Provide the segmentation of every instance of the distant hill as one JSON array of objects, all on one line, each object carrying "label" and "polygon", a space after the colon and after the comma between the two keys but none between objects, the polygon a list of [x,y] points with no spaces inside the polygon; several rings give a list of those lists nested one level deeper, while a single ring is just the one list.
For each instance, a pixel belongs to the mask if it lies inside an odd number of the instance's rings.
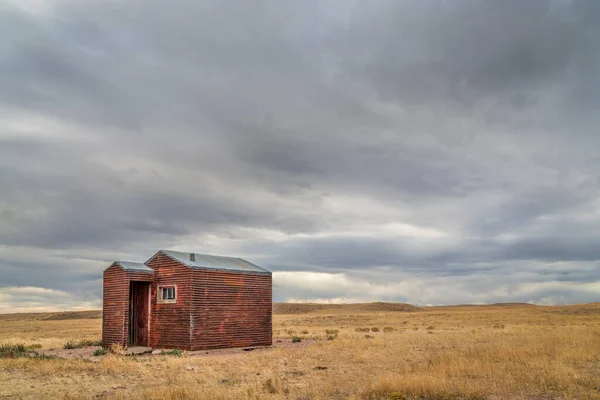
[{"label": "distant hill", "polygon": [[435,306],[427,307],[431,309],[438,308],[448,308],[483,307],[498,307],[503,308],[526,307],[540,307],[534,304],[528,303],[513,302],[511,303],[503,303],[481,304],[461,304],[455,305]]},{"label": "distant hill", "polygon": [[273,314],[297,314],[317,312],[379,312],[409,312],[421,310],[421,308],[413,305],[401,303],[392,303],[377,302],[373,303],[362,303],[340,304],[303,303],[273,303]]},{"label": "distant hill", "polygon": [[0,321],[21,320],[47,320],[51,321],[56,320],[65,320],[88,319],[102,319],[102,310],[87,310],[85,311],[69,311],[57,312],[35,313],[22,313],[0,314]]},{"label": "distant hill", "polygon": [[88,311],[81,311],[63,312],[51,313],[43,320],[62,320],[83,319],[98,319],[102,318],[102,310],[90,310]]},{"label": "distant hill", "polygon": [[491,306],[510,307],[521,307],[525,306],[525,307],[529,306],[532,307],[536,307],[538,306],[536,304],[528,303],[517,302],[519,303],[495,303],[488,305]]},{"label": "distant hill", "polygon": [[[540,306],[528,303],[500,303],[476,305],[470,304],[420,307],[404,303],[387,303],[383,302],[363,303],[337,304],[307,303],[285,303],[273,302],[273,310],[274,314],[341,313],[380,312],[411,312],[420,311],[425,312],[430,311],[443,310],[447,311],[478,308],[485,309],[494,308],[498,309],[509,308],[529,308],[536,307],[543,308],[556,313],[572,313],[581,314],[600,313],[600,302],[592,303],[557,306]],[[19,320],[44,320],[51,321],[85,319],[102,319],[102,310],[87,310],[85,311],[71,311],[40,313],[22,313],[0,314],[0,321]]]}]

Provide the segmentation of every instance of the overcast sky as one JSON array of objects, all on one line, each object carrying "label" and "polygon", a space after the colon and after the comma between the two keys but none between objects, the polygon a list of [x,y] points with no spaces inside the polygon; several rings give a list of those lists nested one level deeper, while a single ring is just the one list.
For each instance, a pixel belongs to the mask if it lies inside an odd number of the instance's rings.
[{"label": "overcast sky", "polygon": [[102,271],[115,259],[144,262],[160,248],[239,256],[273,271],[275,301],[394,301],[424,304],[519,302],[554,304],[600,301],[600,1],[468,1],[369,1],[89,0],[0,0],[0,312],[100,308]]}]

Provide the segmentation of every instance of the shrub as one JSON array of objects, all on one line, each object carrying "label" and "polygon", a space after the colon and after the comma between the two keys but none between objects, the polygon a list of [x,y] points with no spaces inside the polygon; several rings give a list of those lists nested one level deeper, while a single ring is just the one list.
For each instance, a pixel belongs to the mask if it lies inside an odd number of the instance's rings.
[{"label": "shrub", "polygon": [[333,340],[337,337],[334,335],[328,335],[327,338],[327,340]]},{"label": "shrub", "polygon": [[372,327],[371,330],[373,332],[378,332],[381,330],[377,327]]},{"label": "shrub", "polygon": [[99,348],[94,351],[93,356],[101,356],[106,354],[110,351],[108,349],[104,348]]},{"label": "shrub", "polygon": [[394,332],[392,331],[396,330],[392,327],[384,327],[383,330],[384,333]]},{"label": "shrub", "polygon": [[297,336],[293,336],[292,339],[292,343],[296,343],[301,342],[301,338]]},{"label": "shrub", "polygon": [[103,341],[99,340],[83,339],[78,342],[70,341],[69,341],[62,347],[65,349],[74,349],[86,347],[97,346],[101,346]]},{"label": "shrub", "polygon": [[115,354],[122,354],[124,350],[124,348],[123,346],[119,344],[114,343],[110,345],[109,349],[110,353]]},{"label": "shrub", "polygon": [[270,377],[268,380],[264,382],[263,387],[267,393],[274,394],[278,393],[278,390],[273,382],[273,381]]},{"label": "shrub", "polygon": [[365,337],[367,339],[372,339],[375,337],[368,334],[366,334]]},{"label": "shrub", "polygon": [[29,346],[22,344],[10,345],[6,344],[4,345],[0,345],[0,358],[24,358],[47,359],[55,359],[58,357],[52,356],[39,355],[33,348],[39,348],[39,346]]},{"label": "shrub", "polygon": [[30,353],[33,351],[29,347],[23,344],[10,345],[6,344],[7,345],[0,345],[0,358],[17,358],[30,357]]},{"label": "shrub", "polygon": [[433,325],[432,327],[431,325],[427,327],[426,330],[430,331],[435,329]]},{"label": "shrub", "polygon": [[406,400],[410,399],[403,394],[399,392],[393,391],[394,392],[389,392],[378,390],[371,390],[363,395],[363,399],[368,400]]},{"label": "shrub", "polygon": [[164,355],[172,355],[177,357],[181,357],[183,355],[183,351],[179,349],[174,349],[166,352],[164,351],[161,353]]},{"label": "shrub", "polygon": [[452,392],[444,390],[437,392],[432,392],[425,390],[420,391],[416,393],[414,392],[409,392],[391,391],[384,389],[380,389],[374,388],[363,394],[362,398],[366,400],[444,400],[486,400],[486,396],[474,393],[468,393]]},{"label": "shrub", "polygon": [[337,335],[339,332],[339,330],[335,329],[326,329],[325,332],[327,335]]},{"label": "shrub", "polygon": [[69,341],[65,343],[63,347],[65,349],[74,349],[78,348],[77,344],[74,342]]},{"label": "shrub", "polygon": [[306,335],[307,334],[310,332],[306,330],[302,330],[304,331],[301,331],[301,333]]},{"label": "shrub", "polygon": [[370,332],[370,328],[356,328],[355,331],[358,332]]},{"label": "shrub", "polygon": [[411,390],[401,389],[400,390],[384,386],[376,387],[375,387],[365,392],[363,392],[361,398],[364,400],[486,400],[486,396],[478,393],[467,393],[456,391],[441,390],[439,391],[423,388],[415,389]]},{"label": "shrub", "polygon": [[39,360],[55,360],[60,359],[58,356],[41,354],[41,355],[36,352],[34,352],[33,356],[30,357]]},{"label": "shrub", "polygon": [[84,339],[79,342],[79,346],[82,347],[101,346],[102,346],[102,340],[100,339],[93,340],[91,339]]}]

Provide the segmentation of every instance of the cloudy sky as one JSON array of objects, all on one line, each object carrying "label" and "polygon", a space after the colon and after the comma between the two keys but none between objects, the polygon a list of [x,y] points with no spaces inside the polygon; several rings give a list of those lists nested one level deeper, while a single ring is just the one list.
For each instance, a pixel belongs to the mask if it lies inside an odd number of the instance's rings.
[{"label": "cloudy sky", "polygon": [[160,248],[240,256],[273,271],[275,301],[395,301],[423,304],[514,302],[557,304],[600,301],[600,1],[491,1],[309,0],[304,1],[0,0],[0,312],[101,307],[101,273],[113,259],[145,261]]}]

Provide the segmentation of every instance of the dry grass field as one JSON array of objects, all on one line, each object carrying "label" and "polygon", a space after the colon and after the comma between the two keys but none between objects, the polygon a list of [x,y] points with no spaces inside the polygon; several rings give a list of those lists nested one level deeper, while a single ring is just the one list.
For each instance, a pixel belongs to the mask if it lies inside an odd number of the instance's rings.
[{"label": "dry grass field", "polygon": [[[524,305],[465,306],[419,308],[407,305],[373,304],[339,306],[275,304],[274,321],[275,347],[266,350],[205,352],[198,354],[127,356],[110,354],[89,358],[95,347],[87,347],[75,353],[85,357],[68,359],[36,356],[0,359],[0,398],[65,399],[363,399],[444,399],[600,399],[600,303],[560,307],[543,307]],[[49,348],[61,348],[68,341],[100,338],[101,324],[98,312],[79,313],[0,315],[0,343],[34,346],[39,355]],[[291,343],[291,337],[300,338],[301,342]]]}]

